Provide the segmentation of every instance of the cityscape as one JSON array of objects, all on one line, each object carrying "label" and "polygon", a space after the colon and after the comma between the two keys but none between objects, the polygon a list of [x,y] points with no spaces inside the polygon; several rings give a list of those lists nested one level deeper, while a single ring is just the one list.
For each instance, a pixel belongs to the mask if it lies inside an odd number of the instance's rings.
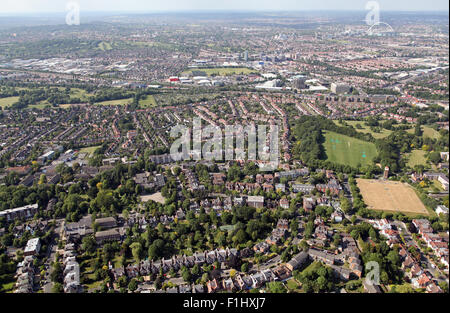
[{"label": "cityscape", "polygon": [[[322,9],[303,11],[292,8],[249,10],[207,10],[146,12],[86,12],[79,1],[68,1],[66,13],[15,14],[0,10],[0,293],[106,293],[191,294],[245,294],[328,294],[449,293],[449,9],[412,10],[385,9],[376,1],[359,1],[356,10]],[[196,307],[191,298],[187,306]]]}]

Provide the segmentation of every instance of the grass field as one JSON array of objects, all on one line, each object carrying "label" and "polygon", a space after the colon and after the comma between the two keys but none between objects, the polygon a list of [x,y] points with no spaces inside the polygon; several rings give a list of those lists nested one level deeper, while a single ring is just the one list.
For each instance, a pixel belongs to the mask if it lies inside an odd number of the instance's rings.
[{"label": "grass field", "polygon": [[92,147],[88,147],[80,149],[79,153],[87,153],[91,155],[98,149],[102,146],[94,146]]},{"label": "grass field", "polygon": [[425,151],[421,150],[413,150],[408,156],[409,160],[408,161],[408,166],[412,167],[412,168],[417,165],[422,165],[426,166],[427,165],[427,161],[425,157],[426,153]]},{"label": "grass field", "polygon": [[28,108],[43,109],[48,106],[52,107],[52,105],[46,100],[44,101],[40,101],[39,103],[30,105],[29,104]]},{"label": "grass field", "polygon": [[139,103],[140,106],[145,108],[157,106],[157,104],[155,98],[154,99],[153,95],[147,95],[146,99],[140,100]]},{"label": "grass field", "polygon": [[[382,129],[380,133],[373,132],[370,128],[370,127],[366,125],[364,121],[344,121],[348,124],[354,127],[356,131],[360,132],[361,133],[370,133],[375,139],[379,139],[387,137],[392,133],[392,131],[384,129]],[[343,126],[338,122],[340,121],[334,121],[336,125],[341,126]],[[361,125],[361,129],[356,128],[357,124]]]},{"label": "grass field", "polygon": [[429,215],[428,211],[417,195],[412,187],[404,183],[398,182],[373,180],[357,179],[357,184],[363,197],[364,201],[370,209],[382,211],[396,212]]},{"label": "grass field", "polygon": [[324,147],[329,161],[341,164],[348,165],[355,167],[359,164],[363,165],[370,164],[377,153],[376,146],[372,143],[368,142],[332,132],[325,131],[324,134],[325,140]]},{"label": "grass field", "polygon": [[204,72],[209,76],[214,75],[223,76],[244,74],[257,73],[257,71],[252,69],[241,67],[239,68],[228,67],[224,68],[203,68],[193,69],[186,71],[182,73],[183,76],[188,75],[192,73],[192,71],[197,71]]},{"label": "grass field", "polygon": [[99,43],[98,48],[103,51],[108,51],[113,49],[110,43],[108,42],[101,41],[103,42]]},{"label": "grass field", "polygon": [[298,292],[301,288],[301,286],[297,282],[296,280],[292,278],[293,279],[289,279],[286,283],[287,288],[292,292]]},{"label": "grass field", "polygon": [[[424,137],[426,137],[434,139],[439,139],[440,137],[440,133],[432,128],[427,126],[422,126],[423,136]],[[414,133],[414,128],[407,130],[408,133]]]},{"label": "grass field", "polygon": [[0,106],[3,110],[4,109],[11,106],[11,105],[19,100],[19,99],[18,95],[17,97],[12,97],[0,98]]},{"label": "grass field", "polygon": [[130,104],[133,100],[133,98],[126,98],[128,99],[113,100],[109,101],[105,101],[96,103],[98,105],[125,105]]}]

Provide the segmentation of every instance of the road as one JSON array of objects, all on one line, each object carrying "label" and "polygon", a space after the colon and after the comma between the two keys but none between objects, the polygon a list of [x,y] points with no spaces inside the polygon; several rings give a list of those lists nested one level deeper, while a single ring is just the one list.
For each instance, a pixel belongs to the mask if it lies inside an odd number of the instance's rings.
[{"label": "road", "polygon": [[52,291],[53,284],[50,277],[53,269],[51,264],[55,259],[57,247],[57,244],[62,235],[62,232],[64,223],[64,219],[59,219],[55,221],[56,223],[54,231],[54,234],[50,243],[47,250],[47,260],[45,264],[46,270],[45,278],[45,283],[43,286],[43,293],[51,293]]}]

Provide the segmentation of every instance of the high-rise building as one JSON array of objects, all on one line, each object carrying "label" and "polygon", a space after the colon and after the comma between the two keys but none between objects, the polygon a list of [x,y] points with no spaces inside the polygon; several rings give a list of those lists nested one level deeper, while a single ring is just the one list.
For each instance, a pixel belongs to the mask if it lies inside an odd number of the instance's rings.
[{"label": "high-rise building", "polygon": [[350,86],[346,84],[336,83],[332,83],[331,86],[331,91],[336,94],[341,94],[350,93],[351,89],[351,87]]},{"label": "high-rise building", "polygon": [[302,76],[298,76],[293,79],[293,87],[297,89],[305,89],[307,88],[306,83],[306,77]]}]

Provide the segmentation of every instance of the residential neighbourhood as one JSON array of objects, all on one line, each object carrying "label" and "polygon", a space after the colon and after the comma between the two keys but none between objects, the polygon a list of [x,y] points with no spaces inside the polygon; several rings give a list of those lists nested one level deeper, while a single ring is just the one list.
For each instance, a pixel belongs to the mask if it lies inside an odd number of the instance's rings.
[{"label": "residential neighbourhood", "polygon": [[0,22],[0,293],[97,293],[246,294],[449,293],[449,191],[448,12],[385,12],[385,23],[371,27],[363,22],[366,11],[337,12],[203,13],[195,12],[99,15],[74,28],[53,16],[44,21],[12,16],[16,23]]}]

